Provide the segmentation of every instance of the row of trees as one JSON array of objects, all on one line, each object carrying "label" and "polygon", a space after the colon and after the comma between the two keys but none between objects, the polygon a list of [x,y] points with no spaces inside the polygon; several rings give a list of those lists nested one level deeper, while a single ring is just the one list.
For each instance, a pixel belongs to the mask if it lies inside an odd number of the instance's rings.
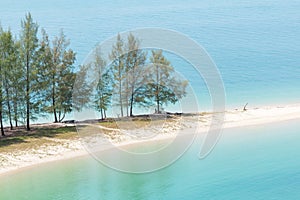
[{"label": "row of trees", "polygon": [[41,30],[41,39],[38,38],[39,28],[38,24],[34,22],[29,12],[21,22],[21,32],[19,37],[14,37],[10,30],[3,30],[0,26],[0,112],[1,134],[4,136],[3,121],[7,121],[12,129],[21,123],[26,125],[26,129],[30,131],[30,121],[36,119],[42,115],[48,115],[52,113],[54,117],[54,122],[62,121],[67,113],[71,112],[72,104],[72,89],[75,78],[74,68],[75,54],[73,50],[69,48],[69,42],[62,31],[51,43],[49,37],[44,29]]},{"label": "row of trees", "polygon": [[[112,50],[106,57],[102,55],[101,49],[96,48],[92,61],[88,65],[83,65],[77,73],[76,82],[74,86],[75,79],[74,63],[76,58],[73,50],[69,48],[69,42],[63,32],[50,41],[48,35],[44,29],[39,30],[38,24],[34,22],[29,12],[21,22],[21,33],[15,38],[10,30],[3,30],[0,26],[0,112],[1,134],[4,135],[3,122],[9,122],[10,128],[17,127],[20,123],[26,125],[26,129],[30,131],[30,122],[40,117],[52,114],[55,122],[61,122],[72,109],[82,110],[82,105],[87,105],[98,110],[101,114],[102,119],[106,118],[107,110],[113,105],[119,107],[119,116],[133,116],[133,109],[137,106],[146,107],[155,105],[157,114],[161,112],[161,107],[169,103],[175,103],[186,95],[187,81],[181,79],[177,76],[170,62],[166,58],[161,50],[151,50],[149,57],[147,51],[140,49],[140,40],[130,33],[124,40],[119,34],[116,43],[112,46]],[[91,73],[98,78],[90,83],[97,86],[93,89],[85,80]],[[76,91],[74,99],[72,96],[74,87]],[[40,32],[41,37],[37,37]]]},{"label": "row of trees", "polygon": [[[97,86],[92,95],[83,92],[84,96],[91,96],[93,101],[93,105],[101,114],[101,119],[106,118],[106,112],[110,105],[119,107],[119,114],[121,117],[126,116],[133,116],[133,108],[137,106],[143,107],[156,106],[156,112],[161,113],[162,106],[171,103],[175,103],[186,95],[186,89],[188,82],[177,76],[171,64],[163,54],[163,50],[152,50],[149,56],[147,55],[148,51],[140,49],[140,41],[132,34],[130,34],[124,39],[118,34],[116,43],[113,45],[112,50],[108,56],[109,63],[105,60],[105,56],[101,53],[101,49],[97,48],[95,49],[93,58],[85,68],[84,65],[82,69],[91,68],[93,73],[95,72],[97,78],[95,81]],[[86,89],[85,91],[91,92]]]}]

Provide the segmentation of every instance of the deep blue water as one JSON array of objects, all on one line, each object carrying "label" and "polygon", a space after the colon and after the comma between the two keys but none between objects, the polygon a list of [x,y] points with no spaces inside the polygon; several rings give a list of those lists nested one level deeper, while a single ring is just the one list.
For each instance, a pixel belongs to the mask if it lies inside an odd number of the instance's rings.
[{"label": "deep blue water", "polygon": [[[0,21],[4,28],[10,27],[17,35],[20,29],[20,20],[24,18],[25,13],[30,11],[37,22],[52,36],[57,35],[62,28],[71,41],[71,46],[77,53],[77,65],[81,64],[92,48],[98,43],[120,32],[143,27],[157,27],[171,29],[185,34],[203,46],[211,56],[220,70],[226,89],[227,107],[240,107],[248,101],[250,106],[269,104],[282,104],[299,102],[300,98],[299,88],[300,84],[300,0],[285,1],[279,0],[262,0],[256,1],[244,0],[240,1],[234,0],[227,1],[221,0],[211,1],[207,0],[201,1],[194,0],[182,1],[177,0],[159,1],[140,1],[136,0],[128,2],[124,1],[100,1],[96,0],[82,1],[66,0],[62,1],[58,0],[45,1],[33,0],[15,1],[17,0],[7,1],[0,0]],[[199,76],[194,76],[192,70],[185,75],[194,86],[201,105],[209,107],[210,99],[203,81],[199,80]],[[180,63],[174,63],[178,71],[182,70]]]}]

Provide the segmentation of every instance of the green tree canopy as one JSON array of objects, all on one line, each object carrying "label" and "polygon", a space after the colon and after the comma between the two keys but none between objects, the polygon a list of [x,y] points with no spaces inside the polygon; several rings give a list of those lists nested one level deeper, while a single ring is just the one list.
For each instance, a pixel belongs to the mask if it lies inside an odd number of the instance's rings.
[{"label": "green tree canopy", "polygon": [[147,86],[147,96],[150,100],[154,101],[156,105],[156,109],[157,113],[161,113],[161,106],[166,105],[169,103],[175,104],[177,102],[186,95],[186,87],[189,83],[185,80],[181,80],[178,76],[176,78],[174,69],[171,64],[166,58],[163,54],[162,50],[153,50],[150,59],[151,65],[150,63],[149,70],[150,78],[149,82]]},{"label": "green tree canopy", "polygon": [[25,93],[26,107],[26,124],[27,130],[30,130],[30,119],[35,119],[35,115],[39,110],[40,99],[35,98],[36,93],[37,93],[36,89],[38,88],[37,83],[35,77],[37,70],[37,54],[36,54],[38,46],[38,39],[37,35],[38,29],[38,24],[34,22],[32,18],[30,13],[25,15],[25,20],[22,20],[21,25],[22,31],[21,29],[20,42],[20,53],[21,63],[24,68],[25,78],[25,89],[26,95]]}]

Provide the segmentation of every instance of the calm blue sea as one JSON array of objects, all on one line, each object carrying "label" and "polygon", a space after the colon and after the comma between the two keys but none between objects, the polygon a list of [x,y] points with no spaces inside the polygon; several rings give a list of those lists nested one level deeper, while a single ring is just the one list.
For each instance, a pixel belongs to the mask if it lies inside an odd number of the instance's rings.
[{"label": "calm blue sea", "polygon": [[[81,64],[92,48],[98,43],[120,32],[143,27],[158,27],[175,30],[187,35],[205,48],[219,68],[226,90],[226,106],[240,108],[247,102],[253,107],[262,105],[295,103],[300,102],[300,0],[283,1],[279,0],[181,0],[153,1],[135,0],[131,1],[87,0],[53,0],[49,1],[33,0],[0,0],[0,24],[5,28],[9,27],[17,36],[20,30],[20,21],[29,10],[34,18],[51,36],[57,35],[62,28],[71,41],[71,46],[77,53],[77,65]],[[123,199],[133,200],[182,199],[253,199],[257,200],[278,199],[296,200],[300,198],[300,149],[299,120],[290,122],[273,125],[225,130],[219,143],[210,156],[203,160],[198,160],[197,155],[200,148],[201,137],[184,156],[173,165],[154,173],[138,175],[120,173],[104,167],[91,158],[86,157],[44,165],[11,175],[2,176],[0,180],[0,200],[52,200]],[[191,70],[184,70],[184,62],[174,59],[173,64],[178,71],[188,78],[197,94],[201,108],[206,109],[210,104],[210,97],[203,81]]]},{"label": "calm blue sea", "polygon": [[[185,0],[150,1],[139,0],[127,1],[89,0],[85,1],[77,0],[53,0],[49,1],[31,0],[0,0],[0,21],[4,28],[10,27],[16,35],[20,30],[20,20],[24,18],[25,13],[30,11],[41,28],[45,28],[51,36],[57,35],[62,28],[71,41],[71,46],[77,53],[77,65],[81,64],[92,48],[98,43],[120,32],[143,27],[157,27],[171,29],[185,34],[203,46],[211,56],[220,70],[226,90],[227,107],[241,107],[249,101],[249,106],[256,106],[268,104],[283,104],[299,102],[300,98],[300,11],[300,0],[294,0],[285,1],[279,0],[200,0]],[[172,64],[187,77],[195,90],[199,99],[200,107],[204,108],[210,105],[210,98],[203,81],[191,71],[182,70],[183,66],[175,60]]]}]

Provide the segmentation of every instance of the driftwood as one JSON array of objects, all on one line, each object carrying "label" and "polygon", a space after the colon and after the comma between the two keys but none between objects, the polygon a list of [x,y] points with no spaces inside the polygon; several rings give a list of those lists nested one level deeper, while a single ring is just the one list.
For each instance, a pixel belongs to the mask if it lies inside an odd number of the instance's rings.
[{"label": "driftwood", "polygon": [[248,110],[246,108],[248,104],[249,103],[246,103],[243,109],[243,111],[244,111]]}]

